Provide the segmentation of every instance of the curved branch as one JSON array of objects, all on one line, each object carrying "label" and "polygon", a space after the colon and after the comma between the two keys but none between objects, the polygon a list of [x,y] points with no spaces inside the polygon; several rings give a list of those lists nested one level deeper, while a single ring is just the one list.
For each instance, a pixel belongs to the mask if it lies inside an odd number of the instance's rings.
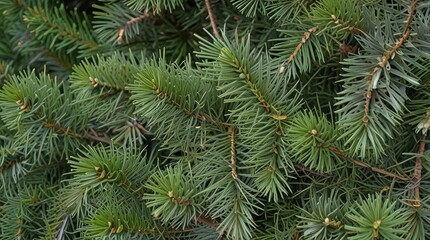
[{"label": "curved branch", "polygon": [[214,13],[213,12],[210,0],[205,0],[205,4],[208,12],[209,17],[213,32],[216,37],[216,38],[220,39],[221,37],[218,31],[218,28]]},{"label": "curved branch", "polygon": [[125,26],[119,28],[118,33],[117,43],[120,44],[122,44],[124,39],[123,40],[124,36],[126,30],[130,25],[140,21],[151,16],[151,15],[149,12],[145,11],[144,13],[137,17],[132,18],[125,23]]},{"label": "curved branch", "polygon": [[416,158],[415,169],[414,168],[413,178],[410,180],[413,182],[414,188],[414,201],[413,206],[418,207],[421,205],[420,200],[421,202],[420,193],[420,184],[422,176],[422,168],[423,170],[422,161],[422,157],[420,157],[424,154],[426,141],[425,140],[426,135],[422,135],[419,141],[418,154]]},{"label": "curved branch", "polygon": [[316,27],[311,28],[303,34],[301,41],[296,47],[292,54],[291,54],[287,60],[287,61],[282,64],[279,72],[282,74],[285,72],[286,68],[285,66],[289,64],[295,57],[298,54],[302,47],[308,40],[311,36],[312,33],[316,32],[319,28],[319,26],[314,26]]},{"label": "curved branch", "polygon": [[386,67],[389,61],[394,55],[404,44],[409,37],[411,33],[410,27],[412,22],[413,15],[415,12],[418,0],[413,0],[410,9],[408,17],[406,22],[406,26],[403,34],[396,42],[395,46],[384,53],[380,62],[378,62],[371,72],[370,76],[367,79],[368,88],[365,94],[365,113],[362,121],[366,123],[369,121],[368,115],[371,101],[372,97],[372,90],[373,86],[372,81],[381,69]]},{"label": "curved branch", "polygon": [[410,179],[407,177],[401,176],[394,173],[392,173],[382,169],[374,167],[364,162],[359,161],[350,157],[343,151],[332,146],[328,146],[327,149],[331,152],[335,154],[348,160],[356,165],[372,170],[374,172],[378,173],[394,178],[400,179],[405,181],[409,181]]}]

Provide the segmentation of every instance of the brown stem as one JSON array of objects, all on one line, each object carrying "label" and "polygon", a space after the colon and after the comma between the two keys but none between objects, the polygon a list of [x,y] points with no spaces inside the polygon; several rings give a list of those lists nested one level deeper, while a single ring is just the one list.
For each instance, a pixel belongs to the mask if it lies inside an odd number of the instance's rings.
[{"label": "brown stem", "polygon": [[205,2],[209,17],[213,32],[216,37],[216,38],[220,39],[221,37],[218,31],[217,23],[214,15],[213,12],[210,0],[205,0]]},{"label": "brown stem", "polygon": [[207,217],[202,214],[200,215],[196,218],[197,222],[198,222],[202,223],[208,226],[213,228],[217,228],[219,227],[219,223],[218,223]]},{"label": "brown stem", "polygon": [[282,74],[286,71],[285,66],[289,64],[295,57],[301,49],[302,47],[307,41],[310,37],[312,33],[316,32],[319,28],[319,26],[314,26],[316,27],[311,28],[303,34],[302,38],[300,42],[296,47],[292,54],[289,57],[286,62],[281,65],[280,72]]},{"label": "brown stem", "polygon": [[20,0],[14,0],[15,4],[19,6],[20,7],[26,7],[25,3]]},{"label": "brown stem", "polygon": [[58,125],[54,123],[53,122],[52,120],[48,119],[49,120],[44,120],[42,121],[42,125],[46,128],[52,129],[53,130],[58,133],[64,134],[75,138],[82,138],[82,136],[81,135],[76,133],[70,128],[65,129]]},{"label": "brown stem", "polygon": [[193,231],[193,228],[185,228],[183,229],[176,229],[168,230],[163,232],[163,235],[167,237],[171,237],[171,235],[178,234],[182,233],[189,232]]},{"label": "brown stem", "polygon": [[90,140],[96,141],[98,142],[110,144],[112,142],[110,138],[105,134],[102,135],[104,136],[99,136],[99,135],[95,130],[91,129],[88,129],[90,130],[86,132],[81,136],[84,138]]},{"label": "brown stem", "polygon": [[422,135],[419,141],[418,156],[417,154],[414,172],[412,181],[414,181],[414,206],[419,207],[420,205],[420,183],[422,175],[422,157],[420,157],[424,154],[425,150],[425,143],[426,145],[425,139],[425,135]]},{"label": "brown stem", "polygon": [[147,134],[149,131],[139,123],[136,123],[135,126],[140,130],[142,134]]},{"label": "brown stem", "polygon": [[319,173],[321,172],[316,171],[304,166],[305,165],[299,164],[294,164],[294,168],[299,170],[305,173],[310,173],[310,174],[326,178],[331,178],[332,176],[328,174],[324,173]]},{"label": "brown stem", "polygon": [[143,197],[144,192],[144,188],[142,187],[136,187],[132,185],[132,183],[128,181],[128,179],[121,176],[119,177],[114,175],[110,177],[111,173],[112,172],[105,171],[107,170],[102,168],[104,167],[97,166],[95,169],[97,175],[97,179],[101,181],[106,180],[107,180],[112,183],[114,183],[128,192],[134,195],[139,199]]},{"label": "brown stem", "polygon": [[139,21],[141,21],[141,20],[151,16],[149,12],[145,11],[144,13],[137,17],[132,18],[128,21],[126,22],[124,27],[120,27],[118,31],[118,36],[117,40],[118,44],[122,44],[123,43],[123,39],[125,32],[126,28],[130,25]]},{"label": "brown stem", "polygon": [[[232,62],[233,66],[238,69],[236,70],[240,73],[239,77],[245,80],[246,84],[251,88],[253,93],[264,109],[267,113],[271,113],[270,105],[268,104],[263,95],[256,84],[252,81],[254,81],[253,76],[247,68],[247,67],[242,65],[237,58],[234,58]],[[281,117],[283,116],[273,115],[274,119],[276,116]],[[231,54],[231,50],[226,50],[230,52]],[[286,120],[287,116],[285,116]]]},{"label": "brown stem", "polygon": [[[45,128],[51,129],[58,133],[63,134],[64,134],[70,137],[82,139],[83,138],[109,144],[111,143],[111,139],[105,134],[104,135],[104,132],[102,137],[100,137],[98,133],[92,129],[90,129],[82,135],[74,132],[73,129],[69,128],[66,129],[55,123],[50,119],[46,119],[48,120],[42,120],[41,123]],[[20,105],[21,105],[20,110],[24,110],[28,111],[30,107],[25,102],[19,99],[16,103]],[[41,114],[36,112],[34,115],[37,117]]]},{"label": "brown stem", "polygon": [[294,232],[293,239],[296,240],[300,240],[300,232],[298,228],[296,227],[294,230]]},{"label": "brown stem", "polygon": [[406,26],[403,34],[396,42],[395,46],[384,53],[380,62],[378,62],[371,72],[370,76],[367,78],[368,86],[367,90],[365,94],[365,114],[363,118],[363,122],[367,123],[369,121],[368,116],[371,101],[372,97],[372,89],[373,87],[372,80],[379,71],[387,65],[390,59],[392,59],[397,50],[401,48],[410,35],[411,33],[410,27],[412,22],[413,15],[417,6],[418,0],[413,0],[410,9],[408,17],[406,22]]},{"label": "brown stem", "polygon": [[230,136],[231,152],[231,163],[232,171],[231,169],[233,179],[235,180],[239,177],[238,176],[236,169],[236,155],[235,138],[235,131],[234,127],[229,127],[228,131],[229,131]]},{"label": "brown stem", "polygon": [[0,173],[1,173],[10,168],[14,166],[14,164],[20,163],[21,162],[27,159],[23,158],[17,158],[12,160],[11,160],[7,162],[3,162],[5,163],[2,165],[0,165]]},{"label": "brown stem", "polygon": [[[225,128],[225,124],[214,119],[213,119],[207,114],[203,112],[198,112],[200,113],[196,114],[189,110],[185,108],[184,108],[178,103],[171,99],[166,99],[166,103],[174,106],[175,108],[180,109],[187,115],[193,117],[202,122],[206,122],[213,125],[218,127],[220,129],[224,130]],[[166,95],[159,87],[154,85],[153,88],[155,92],[155,94],[157,94],[160,99],[165,99]]]},{"label": "brown stem", "polygon": [[368,164],[354,159],[348,156],[347,155],[345,152],[332,146],[328,146],[328,150],[333,153],[344,158],[348,160],[356,165],[372,170],[374,172],[382,174],[393,178],[397,178],[406,181],[410,180],[409,179],[408,177],[401,176],[387,171],[385,170],[374,167]]},{"label": "brown stem", "polygon": [[47,56],[52,58],[54,60],[60,65],[65,68],[70,69],[74,66],[72,63],[70,63],[63,59],[59,56],[48,49],[44,49],[43,52],[43,54]]},{"label": "brown stem", "polygon": [[[170,237],[175,234],[179,234],[193,231],[193,228],[189,227],[185,227],[187,228],[179,229],[153,229],[155,228],[149,229],[129,229],[125,230],[136,235],[140,234],[147,235],[157,234],[161,234],[166,237]],[[118,225],[117,227],[114,223],[110,227],[111,234],[112,233],[118,234]],[[115,221],[111,221],[111,223],[113,222]]]}]

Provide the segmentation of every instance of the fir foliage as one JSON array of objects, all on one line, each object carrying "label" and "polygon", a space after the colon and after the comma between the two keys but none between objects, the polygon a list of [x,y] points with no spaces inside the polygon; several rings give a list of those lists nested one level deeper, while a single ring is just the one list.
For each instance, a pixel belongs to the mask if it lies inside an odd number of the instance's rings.
[{"label": "fir foliage", "polygon": [[428,141],[430,122],[430,3],[424,0],[306,0],[246,0],[185,1],[181,0],[94,0],[78,1],[40,0],[1,0],[0,6],[0,239],[289,239],[404,239],[421,240],[430,238],[430,159]]}]

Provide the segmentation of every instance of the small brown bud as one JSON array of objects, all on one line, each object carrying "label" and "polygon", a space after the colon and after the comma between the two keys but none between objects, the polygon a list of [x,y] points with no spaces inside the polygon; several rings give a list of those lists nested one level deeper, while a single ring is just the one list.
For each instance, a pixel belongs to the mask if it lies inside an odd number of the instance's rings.
[{"label": "small brown bud", "polygon": [[364,116],[362,120],[364,123],[367,123],[369,120],[370,119],[366,116]]}]

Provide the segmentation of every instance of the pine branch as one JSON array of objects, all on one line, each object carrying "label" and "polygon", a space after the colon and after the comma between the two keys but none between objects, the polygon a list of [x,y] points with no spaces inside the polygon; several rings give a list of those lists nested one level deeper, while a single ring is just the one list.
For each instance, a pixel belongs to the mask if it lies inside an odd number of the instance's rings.
[{"label": "pine branch", "polygon": [[413,177],[411,180],[414,184],[414,206],[417,207],[421,206],[420,188],[420,184],[422,176],[422,168],[423,170],[422,161],[422,155],[424,154],[425,150],[426,140],[425,142],[426,135],[423,134],[420,139],[419,141],[418,154],[416,158],[415,168],[414,170]]},{"label": "pine branch", "polygon": [[119,28],[118,33],[117,43],[120,44],[122,44],[124,39],[123,40],[125,33],[126,29],[131,25],[144,19],[152,16],[149,12],[145,10],[144,13],[139,16],[132,18],[125,23],[125,26]]},{"label": "pine branch", "polygon": [[232,176],[235,181],[238,177],[238,175],[236,169],[236,154],[235,137],[235,128],[230,126],[228,130],[230,135],[231,153],[231,159]]},{"label": "pine branch", "polygon": [[136,121],[135,126],[143,133],[141,134],[145,134],[149,133],[149,131],[139,123],[137,122]]},{"label": "pine branch", "polygon": [[[58,33],[60,36],[70,40],[73,43],[79,43],[88,48],[93,48],[99,46],[96,42],[91,39],[84,38],[85,35],[81,35],[76,32],[71,32],[65,27],[53,21],[51,16],[49,14],[53,13],[48,13],[42,8],[29,8],[28,11],[31,16],[24,16],[24,22],[28,22],[28,24],[35,24],[38,20],[38,24],[44,25],[46,27]],[[64,7],[61,7],[59,11],[62,11],[64,14]],[[60,14],[58,11],[54,14]]]},{"label": "pine branch", "polygon": [[40,171],[46,171],[48,169],[52,168],[56,169],[61,168],[67,165],[67,162],[65,160],[62,160],[58,161],[46,164],[41,165],[35,168],[32,168],[30,172],[28,174],[34,173]]},{"label": "pine branch", "polygon": [[112,89],[116,91],[121,91],[125,93],[129,93],[129,91],[124,88],[120,86],[116,86],[112,84],[106,83],[105,84],[100,82],[97,78],[94,78],[90,76],[88,78],[91,83],[91,85],[95,88],[97,87],[108,88]]},{"label": "pine branch", "polygon": [[205,0],[205,3],[208,13],[212,28],[213,32],[216,37],[216,38],[220,39],[221,37],[219,33],[217,24],[213,10],[211,5],[211,1],[209,0]]},{"label": "pine branch", "polygon": [[[70,137],[81,139],[81,138],[85,138],[89,140],[93,140],[104,143],[111,143],[111,139],[105,134],[101,137],[92,129],[90,129],[83,134],[83,135],[76,133],[73,129],[69,128],[66,129],[61,126],[57,124],[53,123],[53,121],[48,119],[49,120],[42,120],[41,122],[44,127],[48,129],[51,129],[56,132],[59,133],[66,135]],[[20,110],[28,110],[29,106],[22,101],[20,100],[16,103],[20,105],[21,105]],[[36,111],[35,115],[37,118],[39,114]]]},{"label": "pine branch", "polygon": [[305,173],[309,173],[313,175],[322,177],[326,178],[330,178],[334,176],[328,174],[319,172],[314,170],[310,168],[305,167],[303,164],[294,164],[294,168],[295,168],[297,172],[297,169]]},{"label": "pine branch", "polygon": [[67,69],[71,69],[73,67],[73,63],[70,62],[69,59],[65,59],[51,51],[47,48],[43,49],[43,54],[47,56],[52,58],[55,61],[61,66]]},{"label": "pine branch", "polygon": [[306,43],[311,36],[311,34],[315,33],[319,28],[319,26],[316,26],[311,28],[303,34],[301,41],[296,47],[292,54],[289,57],[286,62],[283,63],[280,68],[279,72],[282,74],[286,71],[286,65],[290,64],[291,62],[299,52],[304,44]]},{"label": "pine branch", "polygon": [[384,174],[382,175],[388,176],[394,178],[400,179],[406,181],[410,180],[409,179],[408,177],[401,176],[387,171],[385,170],[374,167],[364,162],[359,161],[348,156],[346,152],[343,151],[332,146],[329,146],[327,147],[329,151],[339,156],[344,158],[357,165],[362,167],[367,168],[377,173]]},{"label": "pine branch", "polygon": [[372,83],[374,79],[380,72],[383,68],[385,68],[391,58],[392,59],[395,55],[395,54],[400,48],[404,46],[404,44],[409,37],[411,33],[411,29],[410,28],[412,23],[412,19],[415,12],[418,0],[413,0],[410,9],[408,17],[407,17],[405,29],[403,35],[398,39],[397,39],[396,43],[393,48],[389,49],[384,53],[380,62],[378,62],[371,72],[371,73],[367,79],[367,91],[365,94],[365,112],[364,116],[362,120],[366,124],[369,120],[368,116],[372,97],[373,85]]},{"label": "pine branch", "polygon": [[196,221],[204,224],[212,228],[218,229],[217,228],[219,227],[219,223],[218,223],[207,217],[204,214],[200,214],[196,219]]},{"label": "pine branch", "polygon": [[42,120],[42,125],[46,128],[51,129],[58,133],[67,135],[68,136],[76,138],[82,138],[82,135],[79,134],[74,132],[73,129],[69,128],[66,129],[62,127],[57,124],[53,123],[53,121],[49,119],[45,120]]},{"label": "pine branch", "polygon": [[[207,0],[198,2],[181,0],[68,1],[64,7],[59,0],[0,0],[0,143],[3,147],[0,154],[0,234],[6,239],[102,239],[162,238],[201,239],[273,239],[285,236],[291,239],[427,239],[430,235],[425,193],[429,174],[425,171],[430,119],[428,97],[418,93],[428,93],[429,23],[430,11],[425,1],[413,0],[368,1],[354,0],[271,0]],[[36,68],[35,72],[42,69],[46,61],[48,75],[26,74],[14,75],[18,70]],[[392,199],[403,194],[406,188],[409,200],[406,205]],[[191,49],[199,51],[184,62],[180,62]],[[412,149],[415,153],[409,159],[401,158]],[[32,204],[40,199],[37,194],[46,196],[40,204]],[[211,37],[201,32],[203,28],[209,29]],[[410,167],[405,173],[401,168],[402,163]],[[418,141],[412,133],[415,124]],[[399,183],[409,184],[404,188],[398,188]],[[194,39],[201,34],[200,45]],[[316,84],[316,90],[306,87]],[[83,144],[98,145],[85,148]],[[86,57],[78,64],[77,59]]]},{"label": "pine branch", "polygon": [[[201,111],[197,114],[196,114],[184,107],[180,104],[171,99],[166,99],[165,102],[173,106],[177,109],[178,109],[182,110],[185,114],[194,118],[195,118],[201,122],[207,122],[221,129],[225,129],[225,123],[222,123],[214,119],[213,119],[207,114]],[[154,92],[159,98],[160,99],[164,99],[166,95],[160,88],[160,86],[156,86],[154,82],[153,84],[153,88]]]}]

